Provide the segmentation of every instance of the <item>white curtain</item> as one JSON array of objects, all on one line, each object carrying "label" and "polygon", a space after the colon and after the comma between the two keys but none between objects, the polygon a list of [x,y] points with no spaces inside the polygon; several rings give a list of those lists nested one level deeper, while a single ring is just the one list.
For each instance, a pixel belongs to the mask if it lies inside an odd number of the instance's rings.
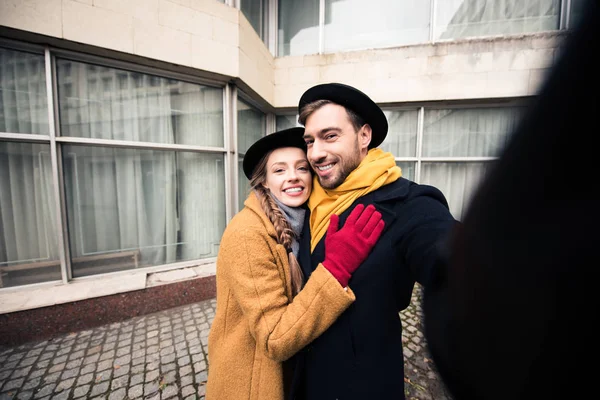
[{"label": "white curtain", "polygon": [[[503,107],[501,108],[486,108],[425,110],[423,134],[422,157],[497,157],[521,119],[523,107]],[[491,165],[491,161],[466,161],[457,162],[423,162],[421,169],[420,182],[433,185],[439,188],[446,196],[454,216],[460,219],[482,177],[486,174]]]},{"label": "white curtain", "polygon": [[447,199],[452,215],[460,221],[471,200],[474,193],[482,179],[487,173],[492,165],[492,161],[486,162],[477,162],[443,163],[445,162],[431,163],[427,162],[422,164],[421,168],[421,183],[432,185],[440,189]]},{"label": "white curtain", "polygon": [[396,157],[416,157],[416,147],[418,119],[418,110],[412,110],[401,111],[391,110],[384,110],[388,123],[388,134],[383,142],[379,147],[386,152],[390,152]]},{"label": "white curtain", "polygon": [[[56,227],[56,218],[51,169],[50,149],[49,144],[24,143],[0,141],[0,266],[5,266],[58,260],[59,256]],[[44,57],[40,55],[0,48],[0,132],[45,135],[49,134],[44,65]],[[48,267],[43,275],[31,276],[34,271],[26,270],[18,274],[28,276],[22,283],[31,283],[47,280],[60,279],[60,269]],[[16,283],[12,273],[0,275],[0,286],[11,286]]]},{"label": "white curtain", "polygon": [[[72,257],[140,250],[140,266],[155,265],[216,255],[219,238],[224,228],[224,177],[221,156],[220,168],[213,155],[167,151],[67,145],[63,150],[67,196],[69,231]],[[60,118],[62,135],[132,141],[210,145],[223,146],[222,90],[202,87],[153,76],[61,60],[58,64]],[[103,272],[102,270],[80,271],[75,263],[74,276]],[[211,208],[208,204],[219,205]]]},{"label": "white curtain", "polygon": [[58,248],[55,217],[55,206],[51,176],[51,166],[49,145],[43,144],[0,142],[0,265],[58,260]]},{"label": "white curtain", "polygon": [[554,30],[559,28],[560,0],[444,0],[436,2],[436,19],[434,39],[452,39],[476,36],[484,36],[506,34],[514,34]]}]

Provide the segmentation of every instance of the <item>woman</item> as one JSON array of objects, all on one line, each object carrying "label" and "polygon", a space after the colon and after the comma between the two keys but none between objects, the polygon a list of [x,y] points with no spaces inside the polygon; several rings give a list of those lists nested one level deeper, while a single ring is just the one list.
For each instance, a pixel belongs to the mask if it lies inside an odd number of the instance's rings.
[{"label": "woman", "polygon": [[304,220],[305,206],[312,188],[312,175],[306,156],[302,128],[291,128],[263,137],[251,146],[243,160],[244,173],[251,182],[252,191],[245,202],[245,206],[229,223],[223,235],[217,260],[217,306],[209,337],[209,369],[206,400],[244,399],[281,400],[287,391],[284,382],[284,361],[299,351],[327,329],[335,320],[356,298],[347,284],[350,276],[366,257],[383,231],[384,225],[381,215],[372,207],[357,206],[342,228],[338,230],[338,218],[334,214],[327,234],[325,259],[302,287],[303,276],[297,261],[298,239]]}]

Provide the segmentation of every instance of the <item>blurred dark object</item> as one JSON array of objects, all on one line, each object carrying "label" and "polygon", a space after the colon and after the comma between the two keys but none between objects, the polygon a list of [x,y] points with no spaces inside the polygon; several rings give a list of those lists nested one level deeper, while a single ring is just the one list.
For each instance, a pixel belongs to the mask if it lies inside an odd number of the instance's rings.
[{"label": "blurred dark object", "polygon": [[598,177],[594,156],[598,151],[593,137],[599,133],[598,120],[599,67],[593,60],[599,51],[598,1],[587,1],[578,25],[560,49],[560,55],[540,93],[512,137],[493,170],[480,187],[463,220],[446,245],[447,259],[440,263],[439,273],[425,291],[424,305],[426,338],[438,370],[455,399],[570,399],[587,398],[595,392],[597,341],[595,328],[598,317],[598,301],[591,291],[599,286],[595,281],[600,264],[599,251],[600,202],[596,196]]}]

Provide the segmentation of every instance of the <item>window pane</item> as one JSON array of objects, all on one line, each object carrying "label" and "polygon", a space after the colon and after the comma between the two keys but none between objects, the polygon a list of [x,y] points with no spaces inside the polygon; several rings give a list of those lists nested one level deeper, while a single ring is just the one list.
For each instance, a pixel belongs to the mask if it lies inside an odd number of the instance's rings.
[{"label": "window pane", "polygon": [[51,168],[50,146],[46,144],[0,142],[0,287],[7,287],[61,279],[56,226],[56,217]]},{"label": "window pane", "polygon": [[268,6],[268,0],[241,0],[241,10],[244,15],[248,20],[263,42],[267,41],[266,40],[266,28],[267,24],[266,17],[266,10]]},{"label": "window pane", "polygon": [[297,121],[297,115],[279,115],[281,116],[276,116],[276,129],[277,131],[290,128],[297,127],[301,127],[301,126]]},{"label": "window pane", "polygon": [[450,39],[477,36],[487,36],[491,35],[527,33],[552,30],[556,30],[559,26],[560,0],[445,0],[436,2],[435,27],[434,39]]},{"label": "window pane", "polygon": [[456,218],[460,220],[469,204],[479,184],[490,169],[494,162],[472,162],[450,163],[432,163],[424,162],[421,166],[421,183],[428,184],[436,187],[442,191],[448,201],[451,213]]},{"label": "window pane", "polygon": [[418,124],[418,110],[401,111],[384,110],[389,126],[388,133],[380,148],[387,152],[391,152],[396,157],[416,157],[416,148]]},{"label": "window pane", "polygon": [[306,0],[302,1],[294,0],[279,0],[278,30],[278,56],[317,54],[319,47],[319,0]]},{"label": "window pane", "polygon": [[40,55],[0,48],[0,132],[39,134],[49,135],[48,107],[45,74],[45,65],[44,56]]},{"label": "window pane", "polygon": [[498,156],[501,149],[505,145],[509,135],[516,128],[523,111],[523,107],[507,107],[503,108],[444,109],[436,110],[425,110],[422,155],[426,157],[493,157]]},{"label": "window pane", "polygon": [[249,182],[243,171],[242,164],[243,156],[249,147],[266,133],[266,115],[243,101],[238,100],[237,105],[238,131],[238,151],[239,155],[238,176],[238,202],[239,210],[243,209],[243,204],[249,193],[250,189]]},{"label": "window pane", "polygon": [[402,177],[413,181],[415,180],[415,162],[396,161],[396,165],[401,168]]},{"label": "window pane", "polygon": [[429,38],[430,12],[430,1],[416,0],[374,0],[370,1],[356,0],[325,0],[325,7],[324,46],[325,52],[333,52],[343,50],[363,49],[396,46],[404,44],[427,42]]},{"label": "window pane", "polygon": [[217,256],[220,238],[225,226],[225,199],[223,155],[147,150],[142,150],[66,145],[63,150],[69,233],[74,277],[76,277]]},{"label": "window pane", "polygon": [[223,89],[215,88],[128,71],[65,60],[57,60],[57,67],[61,135],[90,138],[182,144],[220,147],[224,147],[223,108]]}]

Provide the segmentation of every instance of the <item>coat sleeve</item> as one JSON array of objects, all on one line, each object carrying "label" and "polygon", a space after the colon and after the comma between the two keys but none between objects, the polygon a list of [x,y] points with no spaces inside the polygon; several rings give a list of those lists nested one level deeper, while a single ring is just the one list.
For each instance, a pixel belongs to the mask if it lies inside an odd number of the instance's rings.
[{"label": "coat sleeve", "polygon": [[288,359],[325,331],[355,300],[354,294],[349,288],[345,290],[338,282],[321,264],[311,275],[303,289],[290,303],[286,294],[285,283],[276,264],[278,256],[271,251],[264,232],[257,229],[247,229],[225,237],[221,244],[222,248],[218,261],[217,270],[227,282],[247,321],[249,329],[257,344],[269,358],[279,361]]},{"label": "coat sleeve", "polygon": [[446,243],[452,231],[460,222],[454,219],[442,198],[442,194],[436,188],[421,186],[424,191],[431,191],[433,195],[419,195],[406,202],[402,213],[404,217],[400,222],[400,226],[405,227],[406,231],[397,246],[402,258],[407,264],[416,281],[426,287],[435,274],[439,263],[439,259],[443,254]]}]

